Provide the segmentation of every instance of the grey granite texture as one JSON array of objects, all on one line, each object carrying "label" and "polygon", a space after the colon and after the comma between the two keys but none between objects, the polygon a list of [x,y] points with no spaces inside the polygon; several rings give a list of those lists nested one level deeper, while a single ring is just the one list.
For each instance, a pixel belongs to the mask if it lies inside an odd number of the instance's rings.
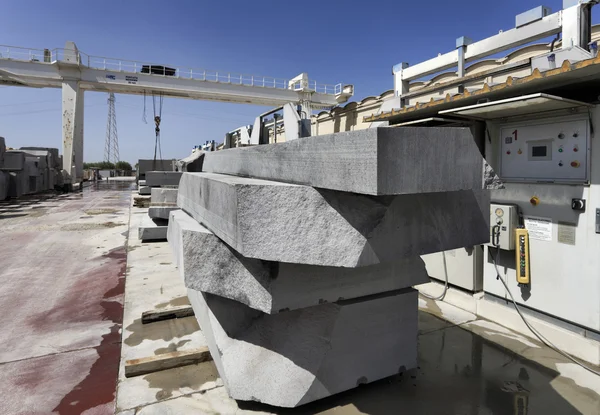
[{"label": "grey granite texture", "polygon": [[286,310],[303,308],[325,303],[354,298],[396,290],[428,282],[429,278],[423,261],[419,257],[402,259],[387,263],[357,268],[345,268],[271,262],[243,257],[184,212],[178,209],[170,213],[168,234],[167,238],[172,249],[176,265],[187,287],[234,300],[260,311],[271,314]]},{"label": "grey granite texture", "polygon": [[498,177],[491,171],[482,171],[483,158],[468,128],[432,127],[387,127],[353,131],[303,138],[287,142],[209,152],[204,155],[203,171],[301,184],[326,189],[373,195],[390,195],[485,189],[490,181]]},{"label": "grey granite texture", "polygon": [[280,407],[294,407],[339,393],[416,367],[417,363],[417,291],[410,289],[336,303],[331,303],[270,315],[252,309],[235,301],[189,289],[188,296],[218,371],[230,396],[236,400],[256,401]]},{"label": "grey granite texture", "polygon": [[489,199],[488,191],[462,191],[377,197],[319,189],[293,184],[207,173],[183,173],[178,194],[178,206],[243,256],[270,261],[329,266],[354,267],[378,264],[434,252],[485,243],[489,240],[489,208],[482,201]]}]

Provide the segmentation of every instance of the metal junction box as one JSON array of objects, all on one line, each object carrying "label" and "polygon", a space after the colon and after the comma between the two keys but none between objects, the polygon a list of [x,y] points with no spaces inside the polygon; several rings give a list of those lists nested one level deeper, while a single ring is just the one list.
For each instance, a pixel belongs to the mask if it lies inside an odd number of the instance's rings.
[{"label": "metal junction box", "polygon": [[489,246],[497,247],[504,250],[515,250],[515,230],[518,225],[518,217],[517,206],[504,204],[490,203],[490,241]]}]

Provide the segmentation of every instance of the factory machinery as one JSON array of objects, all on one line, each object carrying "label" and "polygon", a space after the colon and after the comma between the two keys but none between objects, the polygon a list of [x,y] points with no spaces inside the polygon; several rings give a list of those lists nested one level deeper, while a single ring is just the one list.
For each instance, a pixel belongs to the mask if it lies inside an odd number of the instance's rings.
[{"label": "factory machinery", "polygon": [[[484,301],[473,307],[480,315],[496,320],[498,308],[489,303],[518,304],[525,313],[550,322],[571,334],[575,342],[563,341],[563,346],[571,353],[596,365],[600,364],[600,197],[600,144],[597,131],[600,125],[599,95],[600,77],[600,59],[597,55],[597,43],[592,38],[591,11],[598,1],[564,0],[563,9],[553,14],[549,8],[541,6],[517,16],[515,28],[477,42],[461,36],[456,42],[456,50],[412,66],[404,62],[394,67],[395,95],[387,104],[388,109],[365,117],[364,122],[385,122],[397,126],[469,126],[484,155],[505,185],[505,189],[492,191],[490,210],[490,242],[484,246],[470,247],[424,256],[430,275],[468,292],[485,292]],[[530,45],[503,58],[482,60],[486,57],[526,44]],[[456,70],[439,74],[426,82],[420,79],[452,68]],[[550,36],[554,37],[548,43],[530,43]]]}]

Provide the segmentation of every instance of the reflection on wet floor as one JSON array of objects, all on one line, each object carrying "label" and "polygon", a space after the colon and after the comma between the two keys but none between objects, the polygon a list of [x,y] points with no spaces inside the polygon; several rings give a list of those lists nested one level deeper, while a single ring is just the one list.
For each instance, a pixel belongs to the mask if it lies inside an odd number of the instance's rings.
[{"label": "reflection on wet floor", "polygon": [[87,195],[93,192],[104,191],[123,191],[122,198],[129,199],[132,191],[138,187],[134,180],[109,180],[111,181],[84,182],[81,190],[70,193],[65,193],[54,191],[50,191],[36,194],[24,195],[17,199],[11,199],[0,202],[0,219],[7,219],[30,215],[34,209],[42,209],[48,205],[54,205],[58,202],[69,200],[85,199]]},{"label": "reflection on wet floor", "polygon": [[[404,374],[378,381],[338,395],[291,410],[283,410],[258,404],[238,402],[241,408],[285,414],[327,414],[346,415],[363,413],[376,415],[391,414],[509,414],[521,415],[544,414],[578,414],[582,413],[556,391],[551,383],[558,376],[557,372],[550,370],[504,349],[500,346],[458,326],[449,326],[447,322],[420,311],[420,329],[426,333],[419,336],[419,367]],[[588,402],[598,402],[598,395],[593,391],[574,386],[572,400],[585,393],[590,398]],[[593,408],[583,413],[598,414]]]}]

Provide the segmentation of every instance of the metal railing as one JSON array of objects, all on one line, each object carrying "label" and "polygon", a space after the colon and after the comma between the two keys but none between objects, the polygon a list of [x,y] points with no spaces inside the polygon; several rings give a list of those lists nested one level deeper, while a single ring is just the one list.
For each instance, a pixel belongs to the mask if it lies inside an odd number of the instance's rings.
[{"label": "metal railing", "polygon": [[[175,67],[170,65],[161,65],[136,61],[93,56],[80,52],[77,64],[94,69],[115,71],[136,74],[145,74],[220,83],[238,85],[279,89],[294,89],[287,79],[201,69]],[[61,48],[51,49],[30,49],[18,47],[0,45],[0,59],[7,59],[32,62],[49,63],[74,61],[78,58],[73,52]],[[336,85],[324,84],[319,84],[315,81],[308,81],[308,89],[317,93],[331,95],[337,95],[342,93],[343,87],[341,83]]]}]

